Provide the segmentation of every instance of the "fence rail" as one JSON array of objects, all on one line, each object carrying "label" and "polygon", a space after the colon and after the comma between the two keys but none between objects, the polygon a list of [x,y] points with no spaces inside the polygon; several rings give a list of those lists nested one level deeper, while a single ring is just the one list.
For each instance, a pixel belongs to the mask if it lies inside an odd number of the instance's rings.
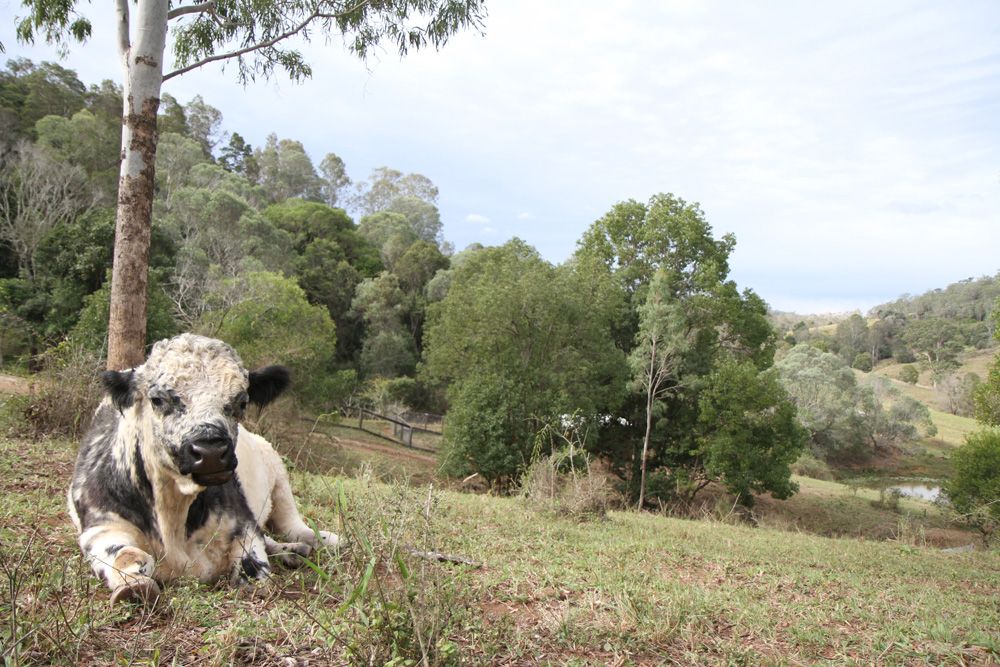
[{"label": "fence rail", "polygon": [[[417,426],[402,419],[381,414],[363,407],[351,406],[341,410],[347,419],[357,418],[357,427],[346,423],[341,425],[351,428],[355,428],[362,431],[405,446],[409,448],[436,454],[436,449],[423,446],[419,444],[414,444],[413,439],[414,432],[422,432],[437,435],[441,435],[440,431],[435,431],[425,427],[432,422],[426,420],[422,422],[425,426]],[[372,420],[378,420],[390,423],[392,427],[392,437],[381,431],[366,427],[365,422],[366,416]]]}]

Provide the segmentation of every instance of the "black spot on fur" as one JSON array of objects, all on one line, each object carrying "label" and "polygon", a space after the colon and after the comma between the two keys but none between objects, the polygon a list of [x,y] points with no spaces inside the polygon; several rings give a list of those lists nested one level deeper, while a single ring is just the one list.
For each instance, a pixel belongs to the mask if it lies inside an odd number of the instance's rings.
[{"label": "black spot on fur", "polygon": [[276,365],[262,368],[249,373],[249,381],[248,394],[251,402],[261,407],[265,406],[277,398],[289,385],[291,381],[291,376],[288,368]]},{"label": "black spot on fur", "polygon": [[135,392],[134,374],[134,370],[131,369],[127,371],[105,371],[101,376],[102,384],[110,396],[114,405],[119,411],[123,411],[133,405]]},{"label": "black spot on fur", "polygon": [[270,570],[268,563],[258,560],[252,555],[246,555],[241,561],[241,566],[243,574],[249,579],[255,579],[267,574]]},{"label": "black spot on fur", "polygon": [[112,456],[112,446],[117,430],[117,420],[108,418],[115,413],[109,406],[104,406],[96,415],[91,431],[85,437],[79,453],[74,482],[74,496],[76,509],[84,530],[102,520],[106,512],[114,512],[146,534],[159,535],[153,512],[152,487],[146,475],[142,457],[136,444],[132,458],[138,482],[134,483],[127,471],[121,471]]},{"label": "black spot on fur", "polygon": [[207,487],[196,497],[189,509],[185,524],[187,537],[191,537],[197,530],[206,525],[213,513],[222,514],[235,517],[237,521],[230,539],[234,539],[248,531],[256,531],[256,521],[247,503],[236,476],[232,480],[220,485]]},{"label": "black spot on fur", "polygon": [[106,556],[113,557],[125,546],[120,544],[110,546],[106,550]]}]

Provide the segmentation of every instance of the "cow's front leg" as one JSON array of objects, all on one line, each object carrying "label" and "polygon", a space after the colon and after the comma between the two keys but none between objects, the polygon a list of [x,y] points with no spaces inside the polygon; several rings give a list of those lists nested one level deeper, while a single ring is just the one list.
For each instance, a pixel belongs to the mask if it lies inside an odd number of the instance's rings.
[{"label": "cow's front leg", "polygon": [[104,581],[111,591],[111,604],[127,601],[135,601],[150,605],[160,596],[160,587],[152,577],[156,563],[152,555],[142,548],[144,542],[134,529],[124,525],[108,524],[90,527],[80,535],[80,546],[96,575]]},{"label": "cow's front leg", "polygon": [[266,585],[270,580],[271,570],[264,538],[254,523],[247,526],[233,541],[230,552],[231,570],[231,577],[234,583],[248,583],[256,585]]}]

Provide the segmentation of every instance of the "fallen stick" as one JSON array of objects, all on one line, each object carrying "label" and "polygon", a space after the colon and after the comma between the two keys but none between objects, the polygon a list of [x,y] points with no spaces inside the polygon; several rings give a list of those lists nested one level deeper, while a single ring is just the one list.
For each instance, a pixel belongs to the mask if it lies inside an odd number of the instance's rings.
[{"label": "fallen stick", "polygon": [[481,568],[483,564],[463,556],[453,555],[435,551],[421,551],[409,546],[404,546],[403,550],[413,556],[428,560],[453,563],[467,565],[476,569]]}]

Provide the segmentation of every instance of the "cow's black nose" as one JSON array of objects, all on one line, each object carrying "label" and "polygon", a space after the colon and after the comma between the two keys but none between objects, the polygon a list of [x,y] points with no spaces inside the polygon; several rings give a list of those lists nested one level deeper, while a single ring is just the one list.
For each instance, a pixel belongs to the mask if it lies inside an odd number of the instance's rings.
[{"label": "cow's black nose", "polygon": [[225,483],[231,479],[237,466],[234,440],[225,429],[212,424],[206,424],[191,433],[186,440],[180,454],[179,467],[181,474],[190,474],[195,482],[206,486]]},{"label": "cow's black nose", "polygon": [[232,444],[230,439],[200,440],[191,444],[192,464],[192,471],[208,473],[231,469],[233,457]]}]

